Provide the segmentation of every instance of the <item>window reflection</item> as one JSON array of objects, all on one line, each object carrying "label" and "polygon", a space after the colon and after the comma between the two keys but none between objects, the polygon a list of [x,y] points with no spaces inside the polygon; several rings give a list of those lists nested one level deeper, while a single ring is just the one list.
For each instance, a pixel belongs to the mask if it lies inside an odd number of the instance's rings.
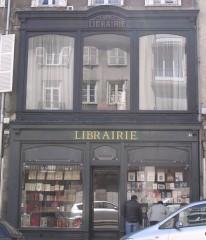
[{"label": "window reflection", "polygon": [[185,46],[186,42],[184,37],[174,35],[164,34],[155,34],[157,35],[152,35],[141,37],[139,47],[140,55],[139,59],[140,65],[139,69],[140,75],[140,89],[139,93],[140,109],[143,110],[187,110],[187,87],[186,64],[186,59]]},{"label": "window reflection", "polygon": [[118,211],[119,213],[118,206],[119,198],[118,194],[119,190],[119,174],[117,170],[103,170],[95,169],[94,173],[93,174],[93,189],[94,193],[93,198],[94,198],[93,207],[93,227],[96,228],[118,228]]},{"label": "window reflection", "polygon": [[41,36],[33,37],[29,39],[28,57],[27,78],[27,94],[26,105],[27,109],[35,109],[58,110],[66,109],[71,110],[73,107],[73,69],[74,47],[74,39],[70,37],[51,34],[52,35],[45,35]]},{"label": "window reflection", "polygon": [[85,38],[84,45],[83,68],[82,98],[82,108],[85,110],[128,110],[130,104],[129,100],[130,96],[130,81],[129,77],[130,67],[130,61],[129,38],[123,36],[119,36],[111,34],[104,34]]}]

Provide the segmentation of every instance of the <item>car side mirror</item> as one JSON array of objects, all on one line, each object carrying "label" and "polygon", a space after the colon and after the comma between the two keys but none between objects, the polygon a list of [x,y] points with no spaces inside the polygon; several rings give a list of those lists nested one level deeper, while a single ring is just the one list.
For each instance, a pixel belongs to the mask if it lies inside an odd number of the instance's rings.
[{"label": "car side mirror", "polygon": [[177,221],[175,224],[175,228],[178,229],[179,229],[183,227],[183,223],[181,221]]}]

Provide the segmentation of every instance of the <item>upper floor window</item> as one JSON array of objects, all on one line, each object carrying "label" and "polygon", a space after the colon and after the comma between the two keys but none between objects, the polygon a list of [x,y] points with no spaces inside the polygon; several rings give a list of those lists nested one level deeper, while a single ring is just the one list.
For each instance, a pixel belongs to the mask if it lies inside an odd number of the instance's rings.
[{"label": "upper floor window", "polygon": [[49,35],[44,35],[30,38],[29,41],[28,57],[27,78],[27,92],[26,105],[27,109],[66,109],[71,110],[73,107],[73,76],[74,54],[74,39],[70,37],[59,35],[51,34]]},{"label": "upper floor window", "polygon": [[162,6],[160,5],[166,6],[164,5],[169,6],[181,6],[181,0],[145,0],[145,6]]},{"label": "upper floor window", "polygon": [[[93,67],[88,66],[84,64],[83,67],[82,102],[82,108],[85,110],[128,110],[130,107],[130,66],[129,62],[130,56],[130,42],[128,37],[112,34],[104,34],[102,35],[96,35],[85,38],[84,43],[84,61],[86,60],[85,56],[88,56],[89,51],[93,50],[93,58],[94,60],[98,54],[98,60],[99,61],[97,66]],[[117,65],[124,65],[124,67],[117,67]],[[98,83],[98,87],[97,89],[96,83]],[[99,50],[97,55],[97,48]],[[127,87],[125,86],[127,81]]]},{"label": "upper floor window", "polygon": [[0,0],[0,7],[5,7],[5,0]]},{"label": "upper floor window", "polygon": [[108,81],[108,87],[107,85],[108,91],[108,104],[117,104],[117,109],[120,110],[122,109],[123,111],[126,107],[126,81],[122,80],[118,81]]},{"label": "upper floor window", "polygon": [[55,80],[47,80],[43,82],[43,97],[42,108],[47,109],[51,109],[56,110],[54,109],[59,109],[63,108],[61,100],[61,81]]},{"label": "upper floor window", "polygon": [[113,5],[122,6],[124,4],[124,0],[88,0],[88,6],[92,6],[105,5]]},{"label": "upper floor window", "polygon": [[58,48],[53,49],[50,47],[37,47],[36,50],[36,59],[38,64],[43,65],[62,65],[67,66],[69,63],[70,57],[71,52],[72,54],[72,49],[69,48],[71,47],[62,47],[62,49],[56,49]]},{"label": "upper floor window", "polygon": [[99,57],[98,50],[96,47],[86,46],[84,48],[83,63],[84,65],[88,65],[93,66],[98,65],[99,61]]},{"label": "upper floor window", "polygon": [[108,50],[108,65],[127,65],[127,53],[123,50],[119,48],[113,48],[115,49]]},{"label": "upper floor window", "polygon": [[84,81],[82,85],[82,103],[85,104],[94,104],[96,103],[96,99],[97,85],[96,81],[90,80],[92,81]]},{"label": "upper floor window", "polygon": [[186,41],[184,37],[174,35],[166,34],[155,34],[157,35],[152,35],[141,37],[139,47],[140,54],[139,59],[140,59],[139,63],[140,87],[139,96],[140,110],[187,110],[187,91],[186,60],[186,56],[185,49]]},{"label": "upper floor window", "polygon": [[67,6],[67,0],[32,0],[32,5],[30,6],[35,7],[39,7],[37,6],[42,7],[48,7],[57,6],[55,7],[63,6]]},{"label": "upper floor window", "polygon": [[185,67],[185,63],[184,62],[186,61],[185,57],[184,38],[183,38],[176,36],[170,36],[164,35],[166,36],[156,36],[156,37],[153,48],[154,48],[154,62],[155,76],[155,80],[159,80],[170,81],[170,80],[177,81],[185,81],[185,75],[186,73],[184,67]]}]

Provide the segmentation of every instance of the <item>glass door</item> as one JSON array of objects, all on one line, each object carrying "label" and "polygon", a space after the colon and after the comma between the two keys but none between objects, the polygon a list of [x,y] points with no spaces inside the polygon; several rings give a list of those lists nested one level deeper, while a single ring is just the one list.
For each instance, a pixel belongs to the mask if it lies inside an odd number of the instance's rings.
[{"label": "glass door", "polygon": [[109,168],[93,168],[92,190],[93,188],[92,197],[93,201],[92,202],[92,226],[93,230],[102,229],[118,229],[119,225],[119,169]]}]

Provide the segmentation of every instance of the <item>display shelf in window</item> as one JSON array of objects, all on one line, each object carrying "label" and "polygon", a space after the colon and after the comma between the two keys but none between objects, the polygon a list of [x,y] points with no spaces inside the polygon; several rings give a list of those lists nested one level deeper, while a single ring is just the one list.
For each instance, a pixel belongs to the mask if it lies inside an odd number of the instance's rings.
[{"label": "display shelf in window", "polygon": [[[21,227],[31,227],[70,228],[81,228],[81,219],[78,226],[74,224],[75,219],[67,216],[73,215],[72,208],[76,202],[82,202],[83,198],[82,173],[79,164],[61,165],[41,165],[35,164],[31,165],[25,164],[23,171],[24,182],[23,180],[22,190]],[[69,177],[64,178],[66,177],[68,172],[70,173]]]},{"label": "display shelf in window", "polygon": [[188,168],[186,168],[183,166],[174,166],[170,167],[166,166],[165,167],[161,166],[162,167],[154,166],[137,166],[136,169],[133,165],[132,168],[128,168],[128,176],[130,176],[131,173],[136,172],[136,178],[132,177],[133,180],[132,182],[130,177],[128,177],[127,189],[127,195],[128,199],[135,193],[138,197],[138,201],[141,203],[147,203],[152,204],[160,200],[167,203],[171,204],[188,203],[190,200],[190,181]]},{"label": "display shelf in window", "polygon": [[135,181],[135,172],[133,171],[129,172],[128,173],[128,181],[132,181],[130,182]]}]

